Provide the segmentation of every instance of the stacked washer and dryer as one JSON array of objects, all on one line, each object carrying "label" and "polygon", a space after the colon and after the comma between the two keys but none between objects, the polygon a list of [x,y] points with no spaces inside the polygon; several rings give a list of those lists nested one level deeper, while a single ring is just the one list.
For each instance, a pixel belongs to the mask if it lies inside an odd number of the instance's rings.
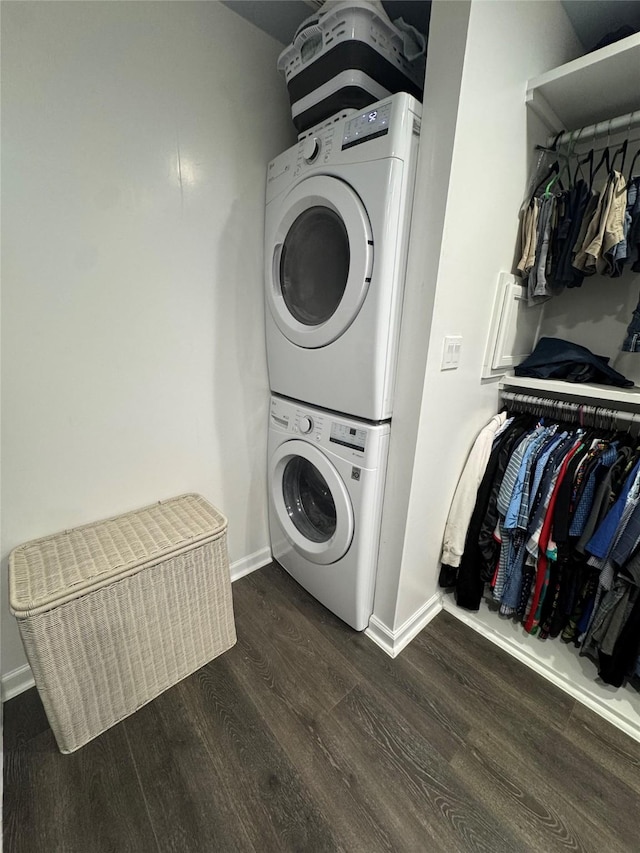
[{"label": "stacked washer and dryer", "polygon": [[271,395],[268,447],[269,523],[273,557],[312,595],[357,631],[367,627],[372,611],[393,402],[396,361],[401,325],[406,260],[422,105],[407,93],[390,95],[359,113],[333,117],[303,134],[297,144],[268,164],[265,233],[266,346]]}]

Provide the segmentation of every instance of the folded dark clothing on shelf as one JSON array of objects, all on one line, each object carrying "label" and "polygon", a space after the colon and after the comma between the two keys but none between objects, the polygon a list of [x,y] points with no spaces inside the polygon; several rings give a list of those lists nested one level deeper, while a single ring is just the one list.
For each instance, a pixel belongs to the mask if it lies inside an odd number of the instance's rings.
[{"label": "folded dark clothing on shelf", "polygon": [[532,354],[513,370],[516,376],[546,379],[562,379],[570,382],[579,383],[593,382],[621,387],[632,387],[634,383],[612,368],[607,357],[596,355],[583,346],[558,338],[543,337],[538,342]]}]

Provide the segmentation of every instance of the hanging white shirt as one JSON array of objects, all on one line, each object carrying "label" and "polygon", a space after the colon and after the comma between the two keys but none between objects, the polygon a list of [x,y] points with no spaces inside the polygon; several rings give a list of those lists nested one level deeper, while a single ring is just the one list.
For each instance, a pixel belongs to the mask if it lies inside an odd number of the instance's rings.
[{"label": "hanging white shirt", "polygon": [[495,437],[506,420],[506,412],[494,416],[478,435],[471,450],[456,489],[445,528],[441,563],[453,567],[459,567],[464,548],[467,531],[473,511],[479,486],[486,469]]}]

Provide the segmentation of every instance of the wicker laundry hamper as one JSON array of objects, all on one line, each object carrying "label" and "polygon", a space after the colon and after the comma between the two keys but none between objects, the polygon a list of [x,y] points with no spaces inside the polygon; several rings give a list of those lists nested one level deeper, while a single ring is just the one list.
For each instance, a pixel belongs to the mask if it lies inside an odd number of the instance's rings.
[{"label": "wicker laundry hamper", "polygon": [[71,753],[236,643],[226,539],[227,519],[200,496],[190,493],[136,511],[23,544],[11,552],[9,564],[10,607],[18,622],[21,636],[40,696],[61,752]]}]

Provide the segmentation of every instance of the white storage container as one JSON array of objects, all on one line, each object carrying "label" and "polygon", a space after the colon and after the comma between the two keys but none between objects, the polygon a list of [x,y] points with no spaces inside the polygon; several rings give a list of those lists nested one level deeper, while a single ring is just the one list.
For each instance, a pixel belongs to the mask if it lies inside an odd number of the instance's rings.
[{"label": "white storage container", "polygon": [[11,553],[9,564],[10,607],[18,622],[23,644],[50,724],[62,753],[72,752],[232,646],[236,640],[226,542],[227,519],[199,495],[184,495],[146,508],[21,545]]},{"label": "white storage container", "polygon": [[421,100],[424,85],[425,57],[421,56],[410,62],[405,56],[403,35],[387,18],[380,15],[373,6],[361,0],[339,3],[305,21],[298,30],[292,44],[280,54],[277,68],[285,75],[294,123],[299,133],[346,108],[358,110],[393,93],[403,91]]}]

